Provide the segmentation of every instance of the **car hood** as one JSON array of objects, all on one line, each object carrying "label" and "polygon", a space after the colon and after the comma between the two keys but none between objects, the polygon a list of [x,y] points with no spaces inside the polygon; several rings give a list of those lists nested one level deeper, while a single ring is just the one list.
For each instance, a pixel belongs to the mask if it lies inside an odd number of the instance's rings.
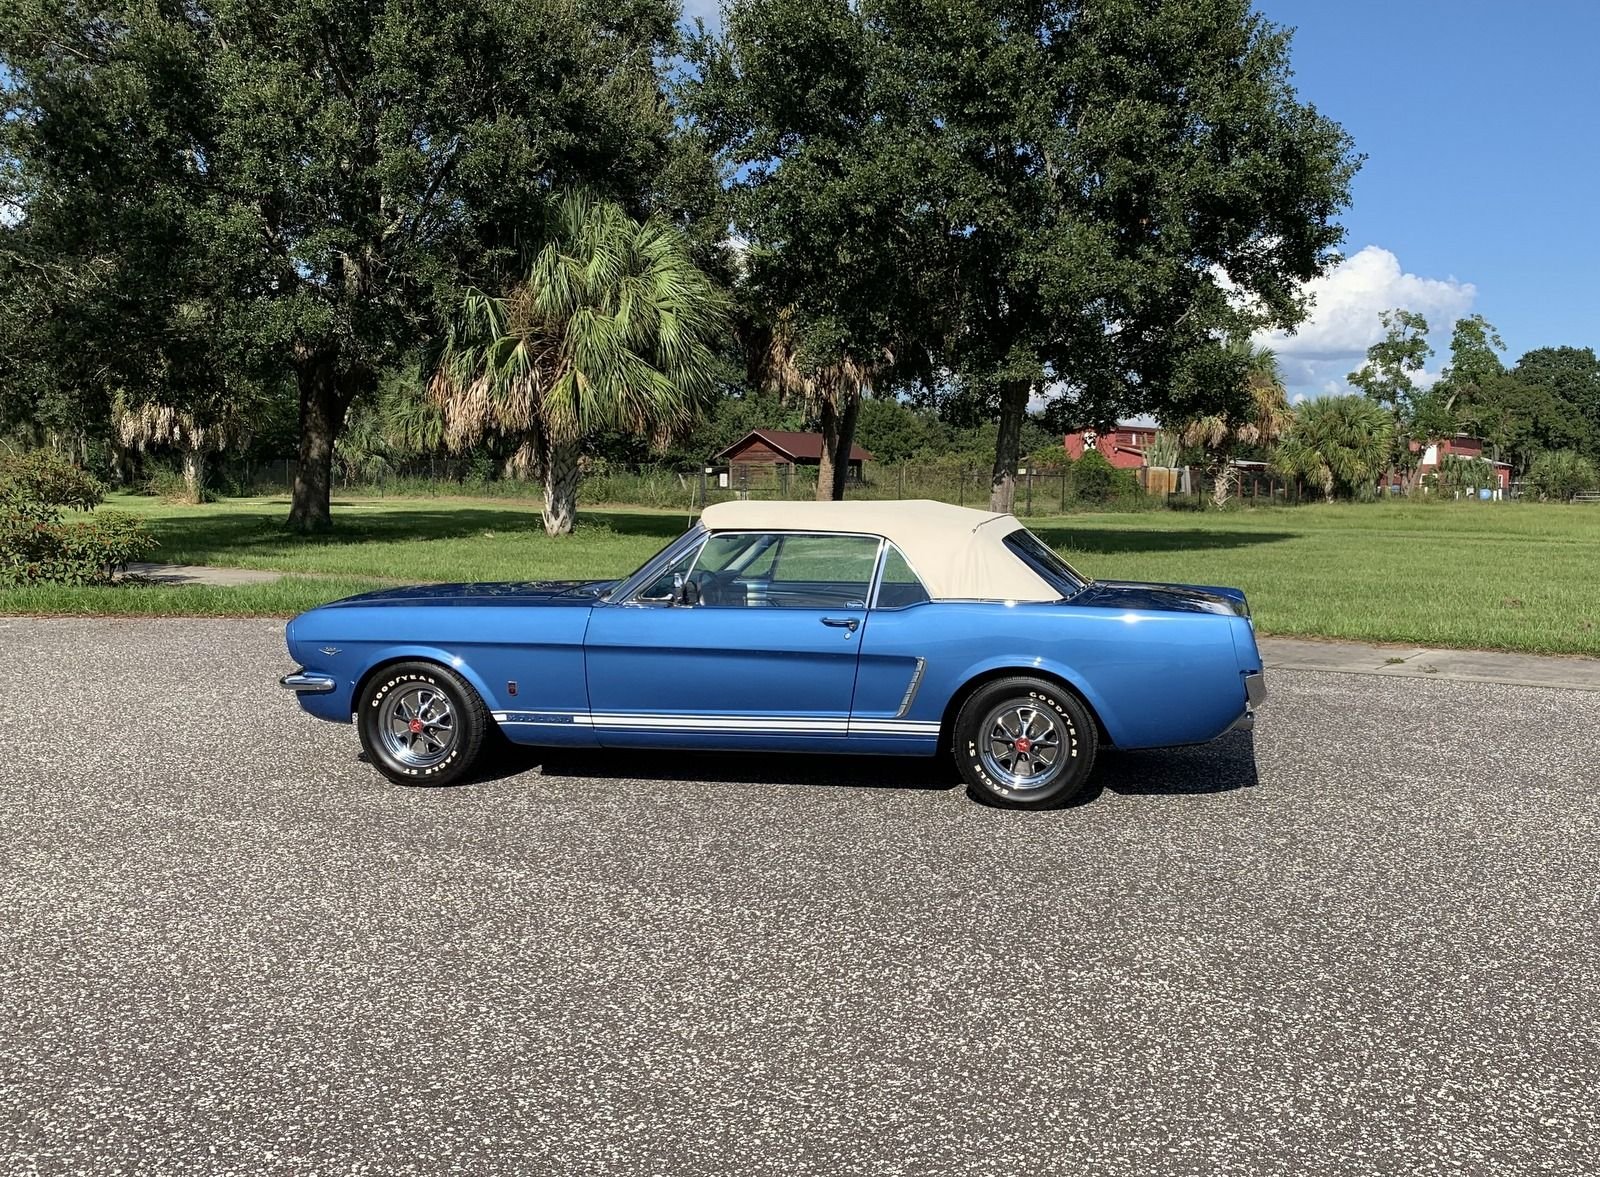
[{"label": "car hood", "polygon": [[373,606],[406,606],[429,605],[454,606],[526,604],[543,605],[589,605],[616,581],[527,581],[430,584],[399,587],[374,591],[345,598],[324,607]]},{"label": "car hood", "polygon": [[1249,617],[1249,612],[1244,593],[1234,588],[1138,582],[1094,581],[1066,601],[1071,606],[1156,611],[1202,613]]}]

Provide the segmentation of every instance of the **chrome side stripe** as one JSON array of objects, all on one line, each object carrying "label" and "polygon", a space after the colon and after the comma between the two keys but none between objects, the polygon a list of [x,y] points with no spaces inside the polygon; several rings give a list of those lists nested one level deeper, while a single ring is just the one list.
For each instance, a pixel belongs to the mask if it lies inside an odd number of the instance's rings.
[{"label": "chrome side stripe", "polygon": [[937,721],[915,721],[879,718],[852,719],[845,717],[763,717],[614,713],[590,713],[495,711],[491,715],[498,723],[517,726],[598,727],[635,730],[705,731],[800,734],[868,734],[914,736],[938,735],[942,726]]}]

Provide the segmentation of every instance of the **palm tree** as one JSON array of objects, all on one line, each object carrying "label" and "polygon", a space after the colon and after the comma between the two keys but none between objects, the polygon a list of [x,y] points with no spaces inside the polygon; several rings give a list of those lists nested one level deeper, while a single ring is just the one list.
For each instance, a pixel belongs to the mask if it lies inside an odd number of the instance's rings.
[{"label": "palm tree", "polygon": [[863,396],[871,390],[878,375],[891,367],[894,356],[885,350],[877,364],[865,362],[847,353],[821,365],[811,365],[805,358],[793,308],[785,308],[772,317],[771,324],[749,325],[742,333],[752,384],[778,394],[783,402],[799,406],[807,418],[817,420],[822,439],[815,499],[830,502],[843,499],[851,449]]},{"label": "palm tree", "polygon": [[1227,348],[1241,362],[1246,399],[1243,417],[1225,412],[1194,418],[1183,425],[1180,431],[1184,444],[1201,446],[1208,455],[1208,471],[1213,483],[1213,503],[1219,508],[1225,505],[1231,495],[1236,474],[1232,464],[1233,453],[1239,445],[1273,446],[1286,431],[1295,416],[1287,403],[1286,392],[1274,352],[1267,348],[1253,347],[1246,339],[1229,340]]},{"label": "palm tree", "polygon": [[203,500],[207,455],[238,445],[247,444],[250,434],[251,404],[220,398],[215,399],[208,413],[189,411],[150,401],[136,402],[119,391],[113,399],[112,414],[118,441],[126,450],[142,452],[151,447],[172,447],[180,452],[187,501],[196,505]]},{"label": "palm tree", "polygon": [[536,256],[528,276],[504,297],[469,291],[429,384],[430,394],[443,410],[445,444],[457,451],[495,434],[529,447],[544,484],[544,526],[550,535],[570,533],[575,523],[579,444],[586,434],[603,428],[649,435],[661,444],[693,423],[711,395],[718,366],[713,344],[725,328],[725,300],[710,278],[693,263],[684,235],[659,217],[636,222],[617,204],[576,193],[564,197],[555,209],[545,246]]},{"label": "palm tree", "polygon": [[1307,401],[1300,405],[1288,430],[1274,450],[1273,467],[1286,477],[1303,478],[1319,488],[1330,503],[1337,492],[1354,496],[1374,487],[1390,458],[1394,427],[1393,417],[1382,406],[1363,396],[1352,395]]}]

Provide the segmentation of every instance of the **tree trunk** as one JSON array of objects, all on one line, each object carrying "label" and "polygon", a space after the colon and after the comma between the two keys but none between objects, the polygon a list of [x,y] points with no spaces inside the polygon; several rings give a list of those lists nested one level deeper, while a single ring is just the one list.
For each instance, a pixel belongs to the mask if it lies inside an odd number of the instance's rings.
[{"label": "tree trunk", "polygon": [[576,501],[579,481],[578,444],[574,443],[551,443],[542,461],[545,498],[544,524],[548,536],[569,535],[575,527]]},{"label": "tree trunk", "polygon": [[292,529],[304,532],[324,531],[331,528],[331,482],[334,445],[343,423],[350,397],[342,390],[330,355],[321,354],[309,357],[295,366],[299,396],[299,450],[288,524]]},{"label": "tree trunk", "polygon": [[1028,397],[1031,386],[1028,381],[1009,380],[1001,384],[1000,407],[995,459],[991,482],[990,511],[1010,513],[1014,507],[1016,484],[1016,471],[1020,457],[1021,428],[1026,415]]},{"label": "tree trunk", "polygon": [[822,438],[816,494],[816,501],[840,501],[844,499],[854,435],[859,413],[862,391],[859,385],[848,392],[841,391],[838,395],[844,402],[842,408],[833,397],[823,401],[820,416],[820,427]]},{"label": "tree trunk", "polygon": [[204,489],[205,455],[204,451],[196,446],[183,450],[183,473],[188,503],[197,504],[202,502]]},{"label": "tree trunk", "polygon": [[1218,509],[1224,509],[1232,493],[1232,482],[1234,471],[1230,463],[1225,460],[1214,468],[1212,492],[1212,503]]}]

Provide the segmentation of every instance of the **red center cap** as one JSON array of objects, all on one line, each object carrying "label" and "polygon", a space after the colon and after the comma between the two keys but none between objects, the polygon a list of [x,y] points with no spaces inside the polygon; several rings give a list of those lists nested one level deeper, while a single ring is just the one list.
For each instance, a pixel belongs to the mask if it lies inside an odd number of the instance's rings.
[{"label": "red center cap", "polygon": [[1025,753],[1030,752],[1032,744],[1030,739],[1026,737],[1019,737],[1014,744],[1015,748],[1018,752]]},{"label": "red center cap", "polygon": [[423,729],[423,725],[420,719],[413,718],[409,723],[409,730],[413,733],[421,733]]}]

